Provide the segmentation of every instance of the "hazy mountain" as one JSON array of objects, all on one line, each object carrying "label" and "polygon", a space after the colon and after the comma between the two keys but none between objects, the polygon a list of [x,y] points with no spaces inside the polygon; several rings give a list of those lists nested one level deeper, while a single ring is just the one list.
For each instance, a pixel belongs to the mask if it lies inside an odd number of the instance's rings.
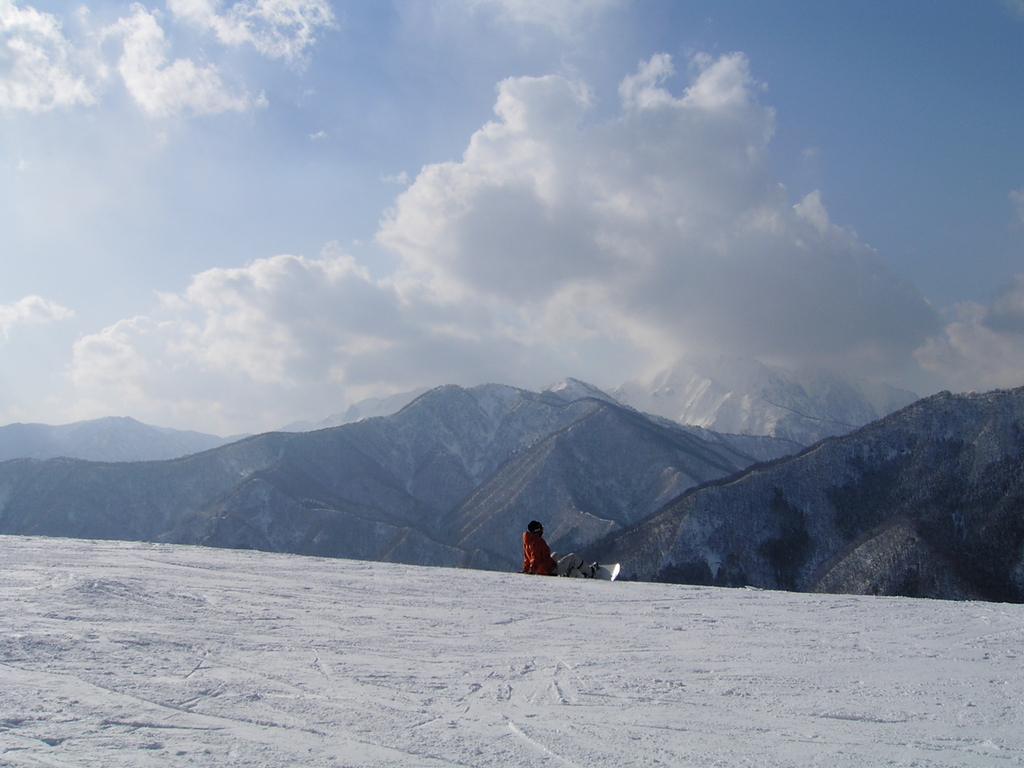
[{"label": "hazy mountain", "polygon": [[301,421],[295,421],[283,427],[280,431],[293,432],[302,432],[333,427],[355,422],[365,419],[394,414],[417,397],[426,392],[428,388],[419,388],[408,392],[399,393],[382,398],[367,398],[351,405],[343,412],[331,415],[317,422]]},{"label": "hazy mountain", "polygon": [[142,461],[171,459],[221,446],[238,438],[224,438],[192,431],[184,431],[150,426],[127,417],[107,417],[58,426],[16,423],[0,427],[0,462],[18,458],[52,458],[61,456],[102,462]]},{"label": "hazy mountain", "polygon": [[[467,389],[448,385],[423,394],[396,414],[314,432],[261,434],[214,450],[169,461],[134,464],[97,464],[66,459],[12,461],[0,466],[0,532],[99,538],[157,540],[424,564],[508,568],[518,566],[519,540],[491,539],[485,532],[502,530],[497,520],[519,532],[531,516],[543,519],[558,533],[576,516],[580,530],[565,538],[578,547],[656,510],[664,500],[695,483],[730,474],[756,460],[789,451],[790,444],[768,438],[705,438],[692,430],[648,418],[609,401],[589,396],[575,398],[565,387],[537,394],[497,384]],[[480,515],[480,496],[469,498],[482,487],[495,507],[475,532],[471,520]],[[506,479],[528,467],[528,480],[522,488]]]},{"label": "hazy mountain", "polygon": [[607,401],[619,405],[619,401],[602,390],[586,382],[573,378],[568,378],[557,383],[546,387],[544,391],[557,396],[565,400],[570,401],[586,398],[592,398]]},{"label": "hazy mountain", "polygon": [[916,400],[916,394],[886,385],[856,380],[821,369],[796,372],[764,364],[754,359],[723,357],[715,359],[693,357],[655,375],[627,382],[612,393],[619,401],[644,412],[720,432],[775,436],[807,445],[825,437],[845,434]]},{"label": "hazy mountain", "polygon": [[941,394],[928,398],[844,437],[828,439],[791,458],[751,468],[737,476],[686,493],[640,524],[597,545],[595,554],[624,562],[624,574],[642,579],[816,591],[1024,601],[1024,388],[978,395]]}]

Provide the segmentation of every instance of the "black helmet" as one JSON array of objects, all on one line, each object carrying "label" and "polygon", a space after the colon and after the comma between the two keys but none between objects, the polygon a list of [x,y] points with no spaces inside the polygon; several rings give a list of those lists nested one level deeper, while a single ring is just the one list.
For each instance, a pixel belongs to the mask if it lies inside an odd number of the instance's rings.
[{"label": "black helmet", "polygon": [[543,527],[541,523],[535,520],[528,523],[527,530],[532,533],[536,533],[543,534]]}]

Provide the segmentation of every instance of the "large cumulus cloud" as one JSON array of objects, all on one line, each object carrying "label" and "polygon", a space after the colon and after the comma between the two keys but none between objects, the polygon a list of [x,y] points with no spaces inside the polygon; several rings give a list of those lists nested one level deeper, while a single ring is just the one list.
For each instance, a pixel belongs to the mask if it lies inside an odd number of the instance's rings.
[{"label": "large cumulus cloud", "polygon": [[461,161],[426,166],[383,223],[378,240],[401,255],[408,275],[431,281],[452,295],[487,295],[517,311],[539,340],[559,336],[566,311],[595,333],[625,336],[654,355],[673,356],[692,349],[724,350],[797,361],[812,358],[886,369],[901,362],[939,326],[936,314],[909,284],[892,274],[854,232],[833,225],[817,193],[794,205],[772,174],[768,149],[775,122],[774,110],[762,104],[745,55],[733,54],[714,59],[699,56],[692,61],[693,82],[677,96],[663,85],[675,70],[667,54],[652,57],[621,83],[621,114],[604,122],[591,119],[593,96],[583,84],[558,76],[507,79],[498,87],[497,117],[473,136]]},{"label": "large cumulus cloud", "polygon": [[75,345],[70,377],[79,394],[76,419],[127,411],[156,423],[175,423],[222,434],[276,428],[298,417],[319,418],[359,398],[408,390],[425,382],[477,383],[477,377],[498,379],[511,366],[524,363],[524,346],[509,337],[482,306],[468,301],[452,307],[424,301],[408,287],[402,296],[389,280],[375,280],[349,256],[329,250],[317,259],[282,254],[233,269],[214,268],[195,275],[184,292],[161,296],[161,306],[148,315],[125,319],[80,339]]},{"label": "large cumulus cloud", "polygon": [[1018,283],[993,308],[966,308],[949,323],[851,231],[832,222],[818,192],[793,201],[772,172],[769,148],[776,120],[743,54],[691,59],[688,86],[673,89],[675,66],[667,55],[654,56],[621,82],[616,115],[598,119],[593,92],[583,82],[560,76],[511,78],[499,84],[494,119],[472,135],[461,160],[425,166],[382,219],[377,244],[397,256],[395,271],[377,279],[351,257],[330,249],[318,258],[287,256],[257,259],[245,267],[202,271],[181,294],[167,295],[152,315],[122,321],[78,341],[71,377],[82,394],[80,417],[129,409],[137,416],[222,432],[273,428],[296,417],[318,418],[357,399],[428,385],[493,381],[536,387],[570,374],[609,387],[691,352],[744,354],[783,364],[819,363],[884,376],[912,362],[948,381],[1004,381],[1022,373],[1011,361],[1022,358]]}]

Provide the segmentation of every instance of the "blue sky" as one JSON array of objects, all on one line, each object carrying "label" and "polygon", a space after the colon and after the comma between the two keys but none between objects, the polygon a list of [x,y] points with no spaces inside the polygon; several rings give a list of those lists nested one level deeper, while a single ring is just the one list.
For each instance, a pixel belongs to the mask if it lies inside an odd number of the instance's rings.
[{"label": "blue sky", "polygon": [[274,428],[294,419],[323,417],[356,400],[434,384],[496,381],[535,388],[570,375],[609,388],[693,354],[742,354],[785,366],[824,365],[926,392],[1024,385],[1024,4],[1013,0],[830,3],[664,2],[657,0],[422,0],[370,3],[311,1],[0,2],[0,421],[64,422],[110,414],[221,434]]}]

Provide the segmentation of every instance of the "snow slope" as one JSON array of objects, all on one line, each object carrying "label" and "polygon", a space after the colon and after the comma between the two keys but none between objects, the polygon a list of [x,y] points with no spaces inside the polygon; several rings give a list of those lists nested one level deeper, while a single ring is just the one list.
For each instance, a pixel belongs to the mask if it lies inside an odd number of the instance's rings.
[{"label": "snow slope", "polygon": [[0,536],[0,764],[7,766],[502,766],[961,766],[1024,765],[1024,664],[1024,606],[735,590],[643,583],[573,580],[151,544]]}]

